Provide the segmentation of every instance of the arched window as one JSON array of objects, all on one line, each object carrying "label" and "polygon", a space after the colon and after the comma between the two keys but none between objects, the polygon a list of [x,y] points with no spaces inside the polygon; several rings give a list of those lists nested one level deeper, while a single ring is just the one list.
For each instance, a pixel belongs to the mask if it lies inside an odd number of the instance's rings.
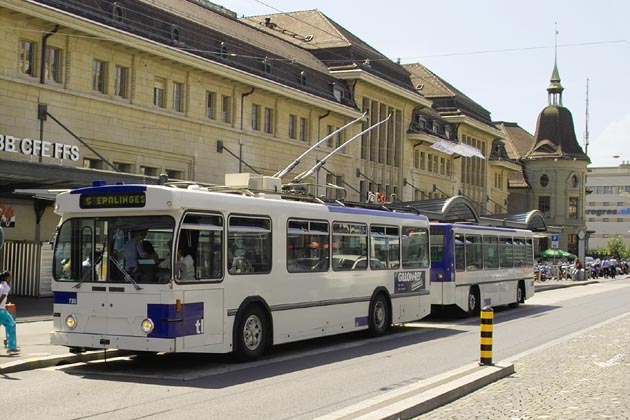
[{"label": "arched window", "polygon": [[571,176],[571,185],[573,188],[577,188],[579,185],[579,179],[577,175],[575,174]]},{"label": "arched window", "polygon": [[124,19],[124,10],[121,5],[120,6],[117,2],[113,4],[112,13],[112,18],[117,22],[118,22],[122,23]]},{"label": "arched window", "polygon": [[228,59],[229,57],[228,45],[224,42],[221,42],[220,47],[220,57],[223,59]]},{"label": "arched window", "polygon": [[179,27],[175,25],[172,25],[171,28],[171,40],[175,42],[181,42],[181,31]]}]

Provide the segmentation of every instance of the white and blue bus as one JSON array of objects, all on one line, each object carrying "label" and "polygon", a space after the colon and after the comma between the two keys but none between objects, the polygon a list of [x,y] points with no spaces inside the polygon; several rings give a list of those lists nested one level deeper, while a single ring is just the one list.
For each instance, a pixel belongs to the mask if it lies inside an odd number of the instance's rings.
[{"label": "white and blue bus", "polygon": [[428,287],[429,261],[429,222],[425,216],[373,208],[363,205],[301,198],[286,193],[257,192],[247,187],[232,188],[168,183],[164,185],[97,185],[61,193],[56,200],[56,212],[62,217],[55,238],[53,269],[54,321],[51,342],[79,352],[91,349],[121,349],[140,352],[236,353],[243,360],[258,358],[271,345],[361,330],[379,337],[393,324],[406,323],[428,316],[431,305]]},{"label": "white and blue bus", "polygon": [[430,286],[432,309],[439,310],[457,307],[470,315],[477,315],[482,307],[489,306],[509,305],[516,307],[534,294],[534,261],[532,232],[527,230],[461,224],[439,223],[430,223],[431,263]]}]

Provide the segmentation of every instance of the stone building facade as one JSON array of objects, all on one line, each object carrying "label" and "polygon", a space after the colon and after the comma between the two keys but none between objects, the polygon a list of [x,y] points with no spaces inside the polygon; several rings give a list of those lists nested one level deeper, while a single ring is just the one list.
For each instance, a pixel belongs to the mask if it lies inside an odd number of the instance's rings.
[{"label": "stone building facade", "polygon": [[[12,245],[31,244],[34,264],[18,260],[20,253],[3,254],[2,267],[30,267],[18,269],[15,285],[18,294],[45,294],[46,263],[44,255],[58,219],[53,210],[54,191],[88,185],[93,181],[157,183],[167,178],[221,185],[226,173],[245,172],[273,175],[329,133],[358,120],[311,153],[282,180],[288,181],[346,143],[310,180],[312,194],[339,198],[345,194],[321,185],[332,184],[344,187],[346,200],[365,201],[369,192],[381,192],[387,201],[415,201],[465,195],[480,214],[508,213],[508,179],[520,171],[520,165],[504,152],[506,134],[493,124],[488,111],[421,65],[404,66],[390,60],[318,10],[238,19],[236,13],[204,0],[130,0],[113,2],[104,0],[4,0],[0,2],[0,52],[4,60],[0,72],[0,162],[0,200],[6,211],[5,237]],[[388,117],[388,122],[359,136],[363,130]]]},{"label": "stone building facade", "polygon": [[[522,164],[522,171],[513,173],[510,182],[508,205],[509,211],[517,213],[529,209],[536,209],[542,212],[548,224],[557,231],[559,248],[584,257],[587,232],[584,208],[586,198],[587,166],[591,161],[577,141],[571,112],[562,104],[562,87],[557,64],[555,62],[548,89],[548,106],[541,111],[538,118],[536,132],[533,136],[514,123],[497,123],[498,127],[506,134],[506,141],[508,153]],[[552,244],[548,237],[541,241],[542,247],[551,248]]]}]

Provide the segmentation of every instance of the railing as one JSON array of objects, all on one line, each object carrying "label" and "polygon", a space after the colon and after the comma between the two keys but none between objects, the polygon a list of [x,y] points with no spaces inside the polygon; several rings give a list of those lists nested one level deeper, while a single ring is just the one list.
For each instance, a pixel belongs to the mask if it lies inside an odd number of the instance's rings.
[{"label": "railing", "polygon": [[9,270],[12,274],[11,294],[15,295],[40,297],[41,296],[50,295],[50,285],[52,254],[50,250],[46,250],[42,244],[31,242],[17,242],[7,241],[0,251],[0,268],[3,270]]}]

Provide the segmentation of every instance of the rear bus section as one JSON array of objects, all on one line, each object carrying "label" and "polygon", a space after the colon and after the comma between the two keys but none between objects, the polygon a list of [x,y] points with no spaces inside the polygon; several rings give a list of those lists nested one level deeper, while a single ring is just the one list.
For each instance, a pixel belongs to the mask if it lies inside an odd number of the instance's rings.
[{"label": "rear bus section", "polygon": [[458,224],[434,223],[431,227],[431,301],[433,311],[456,308],[470,315],[477,315],[482,307],[506,305],[516,307],[534,294],[534,270],[532,233],[526,230]]}]

